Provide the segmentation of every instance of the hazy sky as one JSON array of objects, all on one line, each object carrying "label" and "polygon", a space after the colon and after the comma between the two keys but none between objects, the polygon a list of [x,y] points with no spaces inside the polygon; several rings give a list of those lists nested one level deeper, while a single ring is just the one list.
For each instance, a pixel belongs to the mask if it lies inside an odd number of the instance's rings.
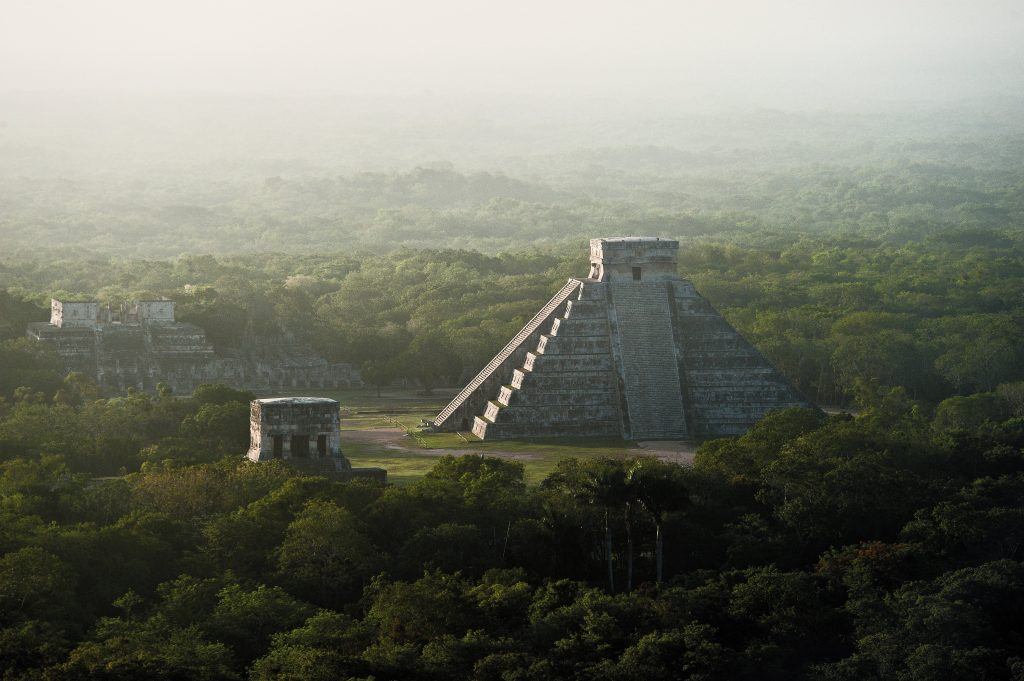
[{"label": "hazy sky", "polygon": [[251,0],[0,0],[0,91],[90,89],[142,91],[405,93],[413,92],[661,95],[686,99],[718,96],[765,100],[944,98],[980,94],[1017,94],[1024,81],[1024,2],[1018,0],[635,0],[616,2],[593,0],[368,0],[364,2],[308,0],[271,2]]}]

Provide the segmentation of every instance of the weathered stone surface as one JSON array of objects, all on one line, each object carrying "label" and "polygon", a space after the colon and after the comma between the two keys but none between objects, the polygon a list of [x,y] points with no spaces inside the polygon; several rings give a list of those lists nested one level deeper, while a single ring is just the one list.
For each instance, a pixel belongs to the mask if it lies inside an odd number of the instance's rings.
[{"label": "weathered stone surface", "polygon": [[451,431],[458,430],[468,430],[473,427],[475,415],[481,413],[486,409],[488,401],[504,386],[508,386],[522,382],[521,371],[515,368],[522,365],[529,350],[538,346],[547,324],[553,319],[557,321],[564,312],[568,301],[579,290],[580,282],[576,279],[570,279],[541,309],[523,328],[463,389],[438,415],[434,421],[438,428]]},{"label": "weathered stone surface", "polygon": [[216,355],[203,330],[195,325],[174,321],[174,300],[137,301],[114,310],[94,302],[65,302],[53,300],[51,306],[51,322],[28,325],[28,338],[51,344],[64,362],[65,370],[83,373],[94,378],[101,387],[110,392],[119,393],[131,388],[154,392],[158,383],[165,383],[176,394],[189,394],[201,383],[224,383],[240,389],[260,391],[347,387],[362,384],[359,375],[349,364],[328,362],[286,334],[271,338],[248,338],[242,347],[223,355]]},{"label": "weathered stone surface", "polygon": [[618,352],[618,363],[628,415],[628,425],[624,423],[623,436],[638,440],[661,439],[686,439],[688,435],[675,344],[672,310],[668,300],[670,283],[662,282],[629,281],[596,285],[609,287],[611,296],[610,312],[614,315],[614,344]]},{"label": "weathered stone surface", "polygon": [[[470,409],[475,411],[471,429],[480,439],[567,436],[617,436],[629,439],[694,439],[741,433],[772,409],[810,405],[762,355],[737,333],[696,290],[676,273],[678,242],[654,238],[592,239],[590,278],[570,281],[517,339],[516,351],[505,351],[435,419],[435,427],[445,430],[468,429]],[[537,319],[551,326],[544,332],[537,332]]]},{"label": "weathered stone surface", "polygon": [[246,456],[253,461],[282,460],[308,473],[338,478],[367,477],[386,482],[386,470],[378,468],[353,468],[341,451],[339,403],[333,399],[314,397],[288,397],[253,400],[250,407],[250,447]]}]

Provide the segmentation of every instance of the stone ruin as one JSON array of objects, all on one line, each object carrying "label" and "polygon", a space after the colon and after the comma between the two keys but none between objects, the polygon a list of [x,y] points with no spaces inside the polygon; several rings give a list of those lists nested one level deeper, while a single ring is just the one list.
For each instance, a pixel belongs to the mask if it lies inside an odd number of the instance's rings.
[{"label": "stone ruin", "polygon": [[571,279],[439,414],[431,424],[434,429],[449,431],[470,430],[481,439],[574,436],[651,440],[664,439],[695,440],[743,433],[770,410],[813,406],[685,280],[677,275],[678,241],[644,236],[591,239],[589,277]]},{"label": "stone ruin", "polygon": [[250,447],[246,456],[253,461],[282,460],[307,472],[339,478],[367,477],[386,482],[386,470],[379,468],[353,468],[341,451],[339,403],[333,399],[314,397],[283,397],[252,400],[250,411]]},{"label": "stone ruin", "polygon": [[27,330],[28,338],[53,345],[67,372],[79,372],[91,377],[107,392],[120,393],[130,388],[152,392],[163,382],[176,394],[189,394],[202,383],[223,383],[235,387],[259,392],[316,388],[335,389],[363,384],[359,374],[349,363],[330,363],[286,333],[272,339],[248,338],[240,349],[218,355],[200,327],[175,320],[175,302],[168,299],[142,300],[124,304],[117,310],[94,301],[64,301],[52,299],[50,321],[30,324]]}]

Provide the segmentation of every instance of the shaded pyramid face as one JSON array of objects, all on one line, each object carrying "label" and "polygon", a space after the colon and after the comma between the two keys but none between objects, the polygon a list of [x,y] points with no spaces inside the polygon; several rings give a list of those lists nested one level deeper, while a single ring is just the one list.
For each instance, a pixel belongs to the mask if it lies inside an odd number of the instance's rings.
[{"label": "shaded pyramid face", "polygon": [[797,406],[811,406],[759,352],[742,338],[691,285],[676,274],[678,242],[662,238],[595,239],[591,243],[591,273],[587,279],[570,279],[560,291],[433,421],[441,430],[469,430],[480,438],[575,437],[621,437],[625,439],[697,439],[742,433],[769,411]]}]

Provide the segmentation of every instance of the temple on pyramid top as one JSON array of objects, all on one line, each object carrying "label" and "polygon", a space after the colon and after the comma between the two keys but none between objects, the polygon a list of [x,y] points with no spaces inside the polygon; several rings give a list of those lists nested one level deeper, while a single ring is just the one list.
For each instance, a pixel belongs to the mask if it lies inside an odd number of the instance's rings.
[{"label": "temple on pyramid top", "polygon": [[662,281],[678,279],[678,241],[653,237],[614,237],[593,239],[590,243],[590,256],[591,268],[588,279],[599,282],[618,281]]},{"label": "temple on pyramid top", "polygon": [[590,243],[590,271],[586,278],[571,278],[432,421],[435,430],[471,430],[480,439],[546,437],[616,437],[635,440],[677,439],[692,440],[740,434],[773,409],[813,406],[695,290],[692,284],[678,275],[678,241],[653,237],[594,238]]}]

